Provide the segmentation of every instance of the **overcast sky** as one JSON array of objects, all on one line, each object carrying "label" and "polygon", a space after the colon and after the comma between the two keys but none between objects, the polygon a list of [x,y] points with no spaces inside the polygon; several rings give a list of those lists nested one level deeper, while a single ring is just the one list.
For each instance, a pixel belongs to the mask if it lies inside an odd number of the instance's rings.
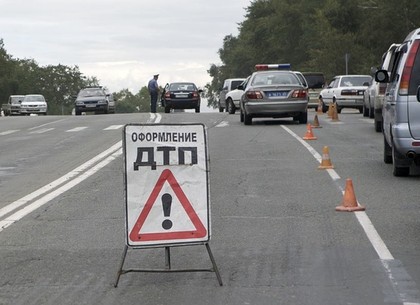
[{"label": "overcast sky", "polygon": [[194,81],[200,88],[211,80],[207,72],[212,63],[219,64],[220,60],[217,52],[222,46],[224,37],[229,34],[238,35],[238,23],[242,22],[246,13],[245,8],[250,5],[251,0],[79,0],[0,0],[0,36],[8,53],[15,58],[24,59],[33,59],[41,66],[63,64],[69,66],[77,65],[82,73],[87,76],[96,76],[102,85],[114,92],[126,88],[136,94],[156,72],[160,74],[159,84],[163,86],[166,82],[177,81]]}]

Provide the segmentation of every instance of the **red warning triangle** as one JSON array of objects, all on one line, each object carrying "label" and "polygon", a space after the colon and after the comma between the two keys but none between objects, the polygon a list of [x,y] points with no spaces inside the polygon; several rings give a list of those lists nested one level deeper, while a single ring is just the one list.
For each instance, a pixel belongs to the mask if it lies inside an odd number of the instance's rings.
[{"label": "red warning triangle", "polygon": [[[207,231],[179,184],[172,173],[169,169],[165,169],[160,176],[145,205],[129,235],[130,240],[135,242],[148,241],[173,240],[176,239],[186,239],[201,238],[206,236]],[[196,230],[188,231],[165,232],[155,233],[140,233],[141,230],[163,186],[166,181],[168,182],[190,219]]]}]

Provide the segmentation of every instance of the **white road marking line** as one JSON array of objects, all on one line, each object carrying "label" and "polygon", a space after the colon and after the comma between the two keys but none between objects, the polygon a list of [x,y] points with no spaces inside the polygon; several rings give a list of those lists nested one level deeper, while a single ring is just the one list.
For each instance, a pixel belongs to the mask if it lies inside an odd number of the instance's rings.
[{"label": "white road marking line", "polygon": [[[363,229],[371,244],[378,255],[392,285],[398,287],[400,286],[398,282],[394,277],[391,270],[388,266],[389,261],[393,261],[394,258],[383,240],[380,236],[373,224],[367,215],[365,211],[353,212],[356,218]],[[305,147],[310,151],[317,161],[321,162],[320,155],[305,141],[286,126],[282,125],[282,128],[295,138]],[[410,293],[406,293],[408,292],[401,288],[396,290],[395,294],[396,293],[404,305],[420,305],[420,303],[405,302],[407,299],[407,295],[410,296]],[[335,182],[340,179],[340,176],[336,173],[334,169],[327,169],[328,173]],[[340,188],[344,195],[344,190],[340,187]]]},{"label": "white road marking line", "polygon": [[214,127],[224,127],[229,126],[229,123],[227,121],[223,121],[221,122]]},{"label": "white road marking line", "polygon": [[54,128],[43,128],[35,131],[31,131],[30,134],[40,134],[56,129]]},{"label": "white road marking line", "polygon": [[6,135],[14,133],[19,131],[21,130],[7,130],[9,131],[0,132],[0,135]]},{"label": "white road marking line", "polygon": [[112,125],[108,127],[102,130],[116,130],[121,128],[125,125]]},{"label": "white road marking line", "polygon": [[111,147],[73,170],[65,175],[54,181],[23,197],[19,199],[0,209],[0,217],[5,215],[24,205],[38,197],[50,191],[60,185],[70,180],[74,177],[85,171],[96,163],[103,159],[112,153],[121,148],[122,140]]},{"label": "white road marking line", "polygon": [[76,132],[81,131],[89,127],[75,127],[75,128],[65,131],[68,132]]}]

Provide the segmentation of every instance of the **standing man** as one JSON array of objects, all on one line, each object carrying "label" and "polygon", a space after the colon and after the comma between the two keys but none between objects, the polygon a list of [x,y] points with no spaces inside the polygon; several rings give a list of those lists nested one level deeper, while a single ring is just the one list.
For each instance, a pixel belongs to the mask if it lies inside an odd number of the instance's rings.
[{"label": "standing man", "polygon": [[151,99],[151,111],[152,113],[156,113],[157,102],[159,89],[157,82],[157,80],[159,76],[159,74],[155,74],[157,75],[154,75],[153,79],[150,80],[148,84],[148,88]]}]

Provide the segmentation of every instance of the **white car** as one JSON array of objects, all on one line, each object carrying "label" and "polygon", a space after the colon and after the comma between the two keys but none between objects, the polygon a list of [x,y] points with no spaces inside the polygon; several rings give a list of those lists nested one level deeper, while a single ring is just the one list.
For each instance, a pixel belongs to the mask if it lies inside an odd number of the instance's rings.
[{"label": "white car", "polygon": [[[226,105],[226,110],[229,114],[233,114],[237,111],[236,110],[240,108],[240,101],[242,96],[245,90],[235,89],[228,92],[225,97]],[[249,77],[240,84],[245,87],[246,83],[249,79]]]},{"label": "white car", "polygon": [[46,115],[47,113],[47,103],[43,95],[37,94],[31,94],[29,95],[25,95],[21,103],[20,113],[25,115],[25,114],[29,115],[30,114],[41,114]]},{"label": "white car", "polygon": [[364,96],[365,92],[369,85],[372,79],[372,77],[368,75],[339,75],[334,77],[327,87],[320,92],[320,98],[323,105],[323,108],[327,107],[331,103],[336,103],[337,108],[337,112],[340,113],[343,108],[354,108],[358,109],[361,114],[363,112]]}]

